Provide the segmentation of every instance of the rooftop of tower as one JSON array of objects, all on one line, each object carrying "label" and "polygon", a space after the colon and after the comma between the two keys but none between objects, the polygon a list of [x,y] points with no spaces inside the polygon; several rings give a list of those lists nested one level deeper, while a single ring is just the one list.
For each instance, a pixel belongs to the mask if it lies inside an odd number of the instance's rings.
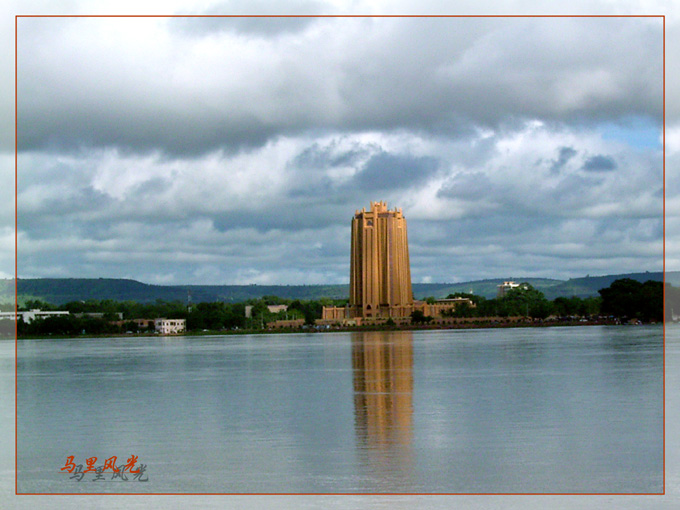
[{"label": "rooftop of tower", "polygon": [[370,201],[371,207],[370,211],[367,211],[365,207],[360,210],[356,210],[355,217],[359,217],[367,213],[375,214],[380,213],[392,213],[400,215],[402,214],[402,208],[396,208],[392,211],[388,211],[387,202],[381,201],[376,202]]}]

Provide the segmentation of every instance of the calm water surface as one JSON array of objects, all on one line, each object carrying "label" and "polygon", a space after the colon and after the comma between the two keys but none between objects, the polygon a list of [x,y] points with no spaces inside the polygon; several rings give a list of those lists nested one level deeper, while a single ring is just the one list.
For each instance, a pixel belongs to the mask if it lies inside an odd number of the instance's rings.
[{"label": "calm water surface", "polygon": [[[582,492],[659,492],[663,490],[663,342],[661,326],[589,327],[197,337],[25,340],[19,342],[18,455],[19,492],[250,492],[323,493]],[[115,455],[122,464],[133,454],[147,467],[148,482],[94,481],[91,472],[78,483],[61,470],[70,454],[82,465],[88,457],[98,457],[97,465]]]}]

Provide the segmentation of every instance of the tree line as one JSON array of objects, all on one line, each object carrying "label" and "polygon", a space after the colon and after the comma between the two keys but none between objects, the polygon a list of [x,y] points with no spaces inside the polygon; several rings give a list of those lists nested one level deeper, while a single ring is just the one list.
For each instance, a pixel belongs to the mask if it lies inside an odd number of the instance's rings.
[{"label": "tree line", "polygon": [[[663,321],[664,305],[664,283],[650,280],[643,283],[632,279],[625,278],[614,281],[609,287],[597,291],[601,296],[584,298],[576,297],[559,297],[551,301],[545,298],[544,294],[527,283],[523,283],[509,290],[501,297],[489,299],[471,294],[461,293],[449,294],[447,298],[463,297],[469,299],[471,303],[461,303],[454,309],[442,314],[449,317],[503,317],[520,316],[535,319],[545,319],[550,316],[564,319],[575,318],[588,318],[604,316],[626,321],[634,319],[644,322],[659,322]],[[666,294],[680,297],[680,290],[666,284]],[[416,322],[425,322],[429,320],[421,313],[416,316]],[[434,302],[434,298],[427,298],[429,302]]]},{"label": "tree line", "polygon": [[[20,311],[39,309],[45,311],[68,311],[69,315],[53,316],[26,322],[20,317],[17,326],[19,336],[65,335],[63,336],[135,333],[142,333],[153,330],[152,324],[145,328],[138,325],[135,319],[153,319],[158,318],[185,319],[188,331],[260,330],[265,328],[268,323],[276,320],[295,319],[304,319],[306,324],[313,324],[316,319],[321,318],[323,306],[343,306],[348,301],[327,299],[313,300],[285,299],[274,296],[264,296],[261,298],[248,300],[242,303],[204,302],[192,304],[175,301],[157,300],[153,303],[140,303],[133,301],[100,300],[72,301],[58,307],[42,300],[28,300]],[[287,304],[287,310],[276,313],[270,311],[268,305]],[[246,306],[252,306],[250,317],[246,317]]]},{"label": "tree line", "polygon": [[[186,319],[187,331],[262,330],[270,322],[283,319],[304,319],[309,326],[321,317],[323,306],[345,306],[347,300],[320,299],[316,300],[285,299],[275,296],[265,296],[240,303],[204,302],[194,304],[159,300],[153,303],[140,303],[132,301],[99,300],[73,301],[57,307],[41,300],[28,300],[20,310],[65,310],[71,314],[37,319],[27,323],[20,318],[17,324],[19,335],[93,335],[143,332],[154,328],[140,328],[134,319],[152,319],[157,318]],[[635,319],[644,322],[660,322],[663,318],[664,283],[655,281],[640,282],[630,279],[620,279],[600,291],[598,297],[559,297],[551,301],[545,298],[544,294],[526,283],[507,291],[503,297],[488,299],[477,295],[462,293],[449,294],[448,298],[465,297],[473,304],[462,303],[445,314],[450,317],[501,317],[522,316],[541,320],[553,315],[562,319],[605,316],[625,321]],[[680,290],[666,284],[666,312],[668,316],[680,314]],[[272,313],[267,306],[286,304],[288,310]],[[432,319],[416,312],[412,322],[423,323]],[[246,306],[252,306],[250,317],[246,317]],[[433,296],[426,301],[435,302]],[[86,314],[102,314],[94,317]]]}]

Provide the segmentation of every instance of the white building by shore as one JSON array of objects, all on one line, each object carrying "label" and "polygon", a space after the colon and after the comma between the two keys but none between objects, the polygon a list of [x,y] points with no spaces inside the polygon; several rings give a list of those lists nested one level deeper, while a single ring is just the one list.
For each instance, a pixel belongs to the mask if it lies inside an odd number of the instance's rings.
[{"label": "white building by shore", "polygon": [[18,317],[22,317],[25,323],[29,323],[36,319],[42,319],[53,316],[59,316],[68,315],[71,313],[67,311],[43,311],[38,309],[34,309],[29,311],[19,311],[15,316],[15,312],[0,312],[0,319],[7,319],[14,320]]},{"label": "white building by shore", "polygon": [[163,335],[176,334],[186,333],[186,319],[173,319],[157,318],[154,322],[156,332]]}]

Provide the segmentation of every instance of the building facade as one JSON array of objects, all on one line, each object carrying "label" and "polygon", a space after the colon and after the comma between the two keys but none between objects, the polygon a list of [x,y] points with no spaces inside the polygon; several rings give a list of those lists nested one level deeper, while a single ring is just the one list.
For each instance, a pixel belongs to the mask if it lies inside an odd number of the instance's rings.
[{"label": "building facade", "polygon": [[186,333],[186,319],[174,319],[158,318],[154,320],[155,327],[155,331],[160,334],[165,335]]},{"label": "building facade", "polygon": [[[267,305],[267,309],[272,313],[279,313],[282,311],[287,311],[288,305],[283,304],[279,305]],[[245,308],[245,318],[252,318],[252,312],[253,306],[248,304]]]},{"label": "building facade", "polygon": [[523,289],[527,289],[526,285],[522,286],[520,284],[513,281],[505,281],[497,286],[497,298],[501,298],[505,296],[509,290],[522,287]]},{"label": "building facade", "polygon": [[29,323],[37,319],[44,319],[49,317],[64,316],[71,314],[67,311],[44,311],[37,309],[33,309],[29,311],[20,311],[15,314],[15,312],[0,312],[0,319],[8,319],[15,320],[19,317],[21,317],[25,323]]},{"label": "building facade", "polygon": [[324,307],[322,320],[345,320],[359,318],[366,320],[409,317],[414,308],[408,247],[407,225],[401,209],[388,210],[386,202],[371,202],[371,210],[357,210],[351,222],[350,294],[348,307]]},{"label": "building facade", "polygon": [[409,316],[413,310],[413,295],[412,291],[406,219],[400,209],[388,210],[386,202],[371,202],[371,210],[356,211],[351,224],[350,292],[349,301],[349,313],[351,317],[373,318],[402,317]]},{"label": "building facade", "polygon": [[401,209],[388,210],[386,202],[371,202],[371,210],[356,211],[351,223],[351,245],[349,303],[344,307],[324,307],[319,324],[361,325],[368,323],[382,323],[391,318],[397,324],[409,323],[413,311],[421,311],[425,316],[441,317],[443,313],[453,310],[462,303],[474,306],[468,298],[442,299],[429,304],[423,301],[414,301],[412,289],[408,245],[407,225]]}]

